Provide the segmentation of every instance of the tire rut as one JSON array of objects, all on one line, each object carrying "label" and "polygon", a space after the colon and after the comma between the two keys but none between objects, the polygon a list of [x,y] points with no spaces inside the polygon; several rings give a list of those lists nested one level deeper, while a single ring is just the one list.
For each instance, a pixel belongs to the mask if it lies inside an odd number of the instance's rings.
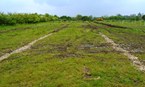
[{"label": "tire rut", "polygon": [[116,50],[117,51],[121,52],[130,59],[135,67],[136,67],[141,71],[145,71],[145,67],[144,64],[143,64],[139,61],[138,57],[135,56],[129,53],[129,51],[125,50],[122,48],[111,39],[107,37],[107,36],[102,33],[98,33],[106,40],[106,42],[112,45],[112,48]]},{"label": "tire rut", "polygon": [[27,50],[31,48],[31,46],[35,44],[37,42],[46,38],[50,36],[54,33],[59,31],[67,27],[69,25],[63,25],[61,28],[57,29],[56,29],[50,33],[35,40],[22,47],[19,48],[9,53],[7,53],[0,57],[0,61],[1,61],[8,58],[9,57],[13,54],[20,53]]}]

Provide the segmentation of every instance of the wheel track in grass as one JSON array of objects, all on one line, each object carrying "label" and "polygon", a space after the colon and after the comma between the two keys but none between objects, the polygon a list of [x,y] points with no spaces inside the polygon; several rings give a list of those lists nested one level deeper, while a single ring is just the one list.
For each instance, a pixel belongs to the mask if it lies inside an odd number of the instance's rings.
[{"label": "wheel track in grass", "polygon": [[67,24],[65,25],[64,25],[60,28],[56,29],[48,34],[41,37],[31,42],[26,45],[15,50],[9,53],[7,53],[0,57],[0,61],[1,61],[8,58],[9,57],[13,54],[20,53],[27,50],[31,48],[31,46],[32,46],[37,42],[46,38],[50,36],[54,33],[59,31],[67,27],[69,25]]},{"label": "wheel track in grass", "polygon": [[145,67],[144,64],[143,64],[139,61],[138,57],[135,56],[129,53],[130,52],[122,48],[111,39],[102,33],[100,32],[99,34],[105,39],[107,43],[111,44],[113,49],[115,49],[117,51],[121,52],[130,59],[135,67],[137,67],[137,69],[141,71],[145,71]]}]

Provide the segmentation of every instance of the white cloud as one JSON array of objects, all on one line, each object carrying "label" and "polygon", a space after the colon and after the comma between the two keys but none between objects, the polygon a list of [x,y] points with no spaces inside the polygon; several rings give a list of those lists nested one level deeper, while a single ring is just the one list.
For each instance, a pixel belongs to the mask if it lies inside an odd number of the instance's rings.
[{"label": "white cloud", "polygon": [[21,12],[36,13],[34,12],[41,13],[46,13],[60,15],[68,15],[73,16],[77,14],[88,15],[102,16],[103,15],[114,15],[119,13],[124,14],[129,14],[141,12],[141,13],[145,11],[144,4],[145,4],[145,0],[0,0],[0,12]]},{"label": "white cloud", "polygon": [[52,12],[52,14],[55,10],[55,7],[51,6],[49,6],[49,5],[45,3],[41,4],[35,3],[34,0],[26,0],[28,1],[24,0],[1,0],[0,3],[0,11],[3,12],[13,12],[24,13],[28,12],[26,13],[36,13],[34,12],[41,13],[47,13]]}]

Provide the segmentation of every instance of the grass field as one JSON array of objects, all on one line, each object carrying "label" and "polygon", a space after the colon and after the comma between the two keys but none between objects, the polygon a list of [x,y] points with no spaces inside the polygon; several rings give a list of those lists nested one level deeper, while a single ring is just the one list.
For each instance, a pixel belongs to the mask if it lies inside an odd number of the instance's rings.
[{"label": "grass field", "polygon": [[37,39],[39,37],[43,36],[47,34],[55,29],[55,27],[58,27],[62,25],[62,23],[55,23],[51,22],[53,23],[47,23],[35,24],[27,25],[29,24],[25,25],[27,24],[23,25],[11,26],[0,26],[0,56],[8,52],[12,52],[11,51],[25,45],[33,40]]},{"label": "grass field", "polygon": [[104,39],[104,38],[99,35],[99,31],[103,33],[113,40],[123,48],[129,51],[133,54],[139,57],[140,60],[143,61],[145,60],[145,42],[144,40],[145,36],[144,32],[145,28],[139,28],[128,29],[114,28],[94,23],[84,22],[63,22],[65,23],[57,22],[50,23],[46,23],[31,25],[4,26],[0,26],[0,55],[4,54],[25,45],[30,42],[53,31],[55,29],[60,28],[64,24],[68,24],[68,27],[63,29],[40,41],[36,43],[27,51],[16,54],[14,54],[7,59],[0,62],[0,87],[145,87],[145,73],[137,69],[128,58],[121,53],[114,50]]},{"label": "grass field", "polygon": [[131,28],[140,29],[144,29],[145,27],[145,21],[124,21],[126,20],[118,21],[112,21],[108,20],[110,21],[105,21],[105,23],[107,23],[121,26],[125,26]]},{"label": "grass field", "polygon": [[105,34],[115,41],[115,43],[117,43],[123,48],[134,54],[139,57],[140,60],[145,64],[145,40],[144,41],[145,37],[145,26],[144,24],[140,24],[141,22],[142,21],[131,22],[129,25],[129,22],[127,22],[123,24],[119,21],[120,22],[113,22],[115,23],[110,22],[111,25],[111,23],[114,24],[124,26],[133,28],[131,29],[127,29],[115,28],[111,28],[101,29],[101,32],[105,32],[103,33]]}]

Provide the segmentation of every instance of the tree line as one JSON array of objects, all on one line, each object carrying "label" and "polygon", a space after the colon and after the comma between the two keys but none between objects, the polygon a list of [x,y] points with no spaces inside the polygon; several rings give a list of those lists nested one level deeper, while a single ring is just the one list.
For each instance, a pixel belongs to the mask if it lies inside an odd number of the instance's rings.
[{"label": "tree line", "polygon": [[34,13],[30,14],[26,13],[10,13],[6,14],[4,13],[0,13],[0,25],[10,25],[21,24],[25,24],[36,23],[43,22],[54,21],[58,20],[59,17],[55,15],[53,16],[54,15],[44,14],[45,15]]},{"label": "tree line", "polygon": [[125,15],[118,14],[114,16],[103,16],[102,18],[106,20],[125,20],[134,21],[145,20],[145,15],[140,13],[137,14]]},{"label": "tree line", "polygon": [[0,25],[9,25],[24,24],[38,23],[42,22],[57,21],[74,21],[78,20],[85,21],[92,21],[93,19],[93,17],[91,16],[86,16],[78,15],[75,17],[66,16],[62,16],[60,17],[56,15],[52,15],[48,14],[49,13],[44,14],[30,13],[32,14],[26,13],[10,13],[4,14],[6,13],[0,13]]},{"label": "tree line", "polygon": [[60,17],[56,15],[52,15],[48,14],[49,13],[44,14],[30,13],[32,14],[26,13],[10,13],[4,14],[6,13],[0,13],[0,25],[10,25],[21,24],[25,24],[38,23],[42,22],[57,21],[93,21],[98,19],[102,21],[105,20],[134,20],[132,21],[137,20],[135,21],[141,20],[145,20],[145,15],[140,13],[136,15],[137,14],[122,16],[124,15],[119,14],[115,16],[107,16],[97,17],[89,16],[85,16],[78,14],[78,15],[74,17],[66,16],[60,16]]}]

